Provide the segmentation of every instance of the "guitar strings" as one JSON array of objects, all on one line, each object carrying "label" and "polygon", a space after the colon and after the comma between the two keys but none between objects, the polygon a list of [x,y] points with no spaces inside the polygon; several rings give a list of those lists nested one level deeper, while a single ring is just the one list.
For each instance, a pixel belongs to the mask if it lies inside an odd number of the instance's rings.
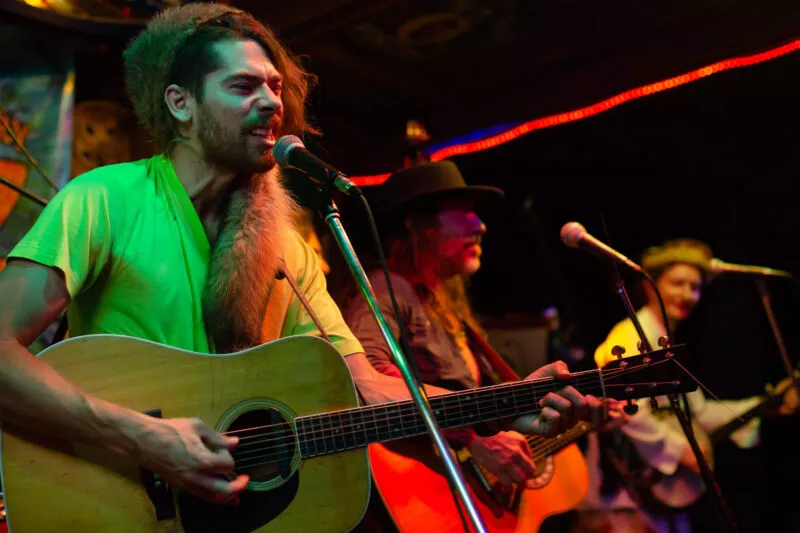
[{"label": "guitar strings", "polygon": [[[577,426],[556,438],[549,439],[545,437],[537,437],[548,441],[531,449],[531,455],[534,460],[545,460],[548,456],[571,443],[576,437],[568,436],[572,430],[577,429]],[[271,460],[259,462],[247,465],[243,465],[237,462],[237,468],[252,468],[257,466],[269,464],[276,460],[288,459],[294,456],[294,452],[278,456]],[[264,456],[253,457],[247,459],[261,459],[266,457]],[[589,431],[581,429],[580,433],[584,434]],[[568,444],[563,444],[564,439],[570,440]],[[538,436],[531,436],[535,438]]]},{"label": "guitar strings", "polygon": [[[317,446],[317,441],[322,441],[339,436],[342,440],[351,434],[347,432],[336,434],[336,429],[350,428],[364,424],[351,424],[318,428],[316,429],[312,428],[308,431],[296,433],[298,437],[305,437],[310,434],[316,434],[320,436],[310,439],[306,439],[305,444]],[[268,448],[263,448],[244,450],[247,446],[260,445],[278,441],[286,440],[293,435],[291,424],[286,421],[280,423],[271,425],[273,427],[281,427],[285,430],[281,434],[272,433],[270,438],[263,439],[253,442],[245,443],[233,452],[240,456],[246,453],[254,453]],[[372,423],[384,423],[392,420],[405,418],[410,416],[414,418],[413,423],[413,429],[421,433],[425,433],[425,428],[417,418],[418,412],[415,406],[409,402],[401,402],[402,406],[399,410],[399,415],[381,418],[380,420],[375,420],[373,412],[373,418]],[[520,405],[518,402],[514,408],[507,408],[512,412],[508,415],[512,417],[514,413],[521,408],[529,407],[536,404],[531,402]],[[453,410],[454,406],[462,410],[460,405],[453,406],[451,401],[451,405],[443,405],[441,409]],[[523,400],[530,395],[532,391],[528,390],[528,394],[520,391],[520,399]],[[497,402],[492,398],[486,398],[483,402],[483,404],[489,403],[493,405]],[[262,434],[241,438],[246,439],[258,438],[269,434]],[[469,421],[462,420],[456,427],[460,425],[468,425]],[[375,427],[376,434],[380,441],[381,437],[378,434],[378,428]],[[390,433],[386,440],[393,440]],[[403,435],[395,438],[400,438],[411,435]],[[358,430],[365,434],[367,430]],[[580,386],[577,379],[575,385]],[[347,411],[347,410],[335,412],[339,413]],[[410,411],[406,408],[411,407]],[[368,423],[371,421],[362,421]],[[294,448],[294,442],[291,447]],[[255,457],[251,457],[247,459],[252,459]],[[596,384],[593,388],[597,388]]]},{"label": "guitar strings", "polygon": [[[268,442],[276,443],[275,446],[268,446],[255,449],[242,450],[236,449],[231,452],[234,457],[239,457],[243,460],[263,459],[269,457],[278,460],[286,457],[294,454],[298,443],[292,439],[293,435],[289,430],[282,435],[269,439],[249,443],[250,446],[266,444]],[[321,436],[308,439],[304,442],[307,448],[313,445],[316,451],[322,448],[324,454],[311,454],[310,456],[328,454],[326,443],[328,439],[338,437],[345,444],[345,437],[354,433],[343,432],[333,436],[331,429],[326,428]],[[378,441],[386,441],[413,436],[406,434],[382,434],[376,428],[376,435]],[[425,434],[425,427],[419,420],[415,420],[413,427],[417,434]],[[247,454],[252,454],[270,449],[268,453],[259,455],[242,457]],[[362,447],[355,445],[354,439],[352,448]],[[464,425],[468,425],[469,421],[464,419]],[[524,407],[537,404],[523,404]],[[252,465],[243,465],[237,462],[241,466],[254,466]],[[360,430],[357,432],[367,434]]]},{"label": "guitar strings", "polygon": [[[238,467],[249,468],[264,464],[268,464],[274,460],[286,459],[294,456],[295,443],[278,448],[277,453],[272,453],[249,457],[240,460],[237,464]],[[543,451],[547,451],[551,452],[557,450],[561,445],[561,439],[553,439],[536,450],[537,455]],[[248,464],[243,463],[248,460],[255,460],[260,462]],[[420,430],[420,434],[424,434],[424,428],[416,427]],[[382,440],[394,440],[401,437],[396,437],[395,439],[387,438]],[[260,459],[270,458],[270,460],[264,461],[260,461]],[[251,450],[251,453],[257,450]],[[361,446],[353,446],[356,448]]]},{"label": "guitar strings", "polygon": [[[245,443],[233,451],[239,455],[247,453],[253,453],[264,450],[269,448],[260,448],[253,450],[244,450],[246,446],[260,445],[288,439],[293,433],[291,423],[286,421],[271,425],[274,427],[279,426],[285,429],[281,434],[261,434],[242,438],[247,439],[259,438],[263,436],[269,435],[273,438],[262,439],[254,442]],[[308,431],[296,433],[298,437],[305,437],[310,434],[316,434],[320,436],[310,439],[304,441],[308,445],[313,444],[316,449],[317,441],[322,441],[339,436],[342,440],[351,434],[347,432],[336,434],[337,430],[363,425],[363,422],[370,422],[362,420],[362,424],[358,424],[354,423],[350,424],[317,428],[317,429],[312,428]],[[375,419],[373,411],[373,419],[371,422],[375,424],[388,422],[392,420],[401,419],[410,416],[414,418],[413,423],[413,430],[423,434],[426,431],[424,425],[421,426],[420,421],[417,417],[418,413],[415,406],[409,402],[402,402],[402,406],[399,410],[399,415],[383,417],[379,420]],[[513,416],[513,413],[521,408],[530,407],[536,403],[521,404],[517,403],[514,408],[507,408],[512,411],[508,416]],[[487,398],[481,403],[485,404],[488,403],[493,405],[496,403],[494,398]],[[447,409],[452,410],[455,406],[461,411],[461,405],[451,406],[442,405],[442,409]],[[521,399],[525,399],[531,391],[527,393],[520,391]],[[465,425],[463,420],[454,426],[468,425],[468,421]],[[378,434],[378,428],[375,426],[376,435],[380,441],[382,439]],[[393,440],[390,433],[386,440]],[[366,430],[358,429],[362,432],[366,435]],[[405,434],[397,438],[409,436]],[[337,413],[346,412],[347,410],[337,412]],[[357,412],[357,410],[351,410],[350,411]],[[410,411],[406,408],[411,407]],[[292,447],[295,447],[293,442]],[[580,384],[574,383],[579,386]]]},{"label": "guitar strings", "polygon": [[[377,406],[359,407],[315,415],[308,415],[294,419],[295,421],[300,420],[310,419],[316,416],[330,416],[350,414],[352,421],[352,414],[373,414],[373,420],[362,420],[362,422],[370,423],[385,422],[410,416],[415,416],[418,412],[415,405],[410,401],[406,400]],[[474,394],[474,391],[460,391],[460,392],[432,398],[433,401],[438,400],[445,402],[450,402],[450,405],[441,405],[445,409],[453,408],[452,401],[461,396],[465,396],[469,394]],[[351,427],[358,424],[347,424],[349,425],[312,428],[306,431],[297,433],[297,437],[304,437],[309,434],[329,431],[333,432],[336,428]],[[376,419],[374,413],[379,410],[389,411],[388,406],[395,404],[402,411],[398,416],[384,417]],[[279,423],[226,432],[227,435],[260,429],[290,426],[290,422],[284,421]],[[240,441],[265,437],[275,433],[264,433],[241,437]],[[607,373],[619,375],[630,372],[630,370],[619,370],[613,369]],[[496,403],[495,398],[485,398],[481,400],[484,405],[488,403],[492,405]],[[539,392],[540,390],[527,391],[521,388],[520,395]],[[617,376],[613,375],[606,379],[605,387],[616,386],[607,382]],[[521,407],[528,407],[532,404],[517,405],[514,409]],[[593,383],[591,379],[582,379],[583,383]],[[574,384],[580,388],[582,384],[575,380]],[[285,436],[277,436],[274,440],[280,440]],[[270,438],[258,442],[269,442]],[[329,437],[324,435],[315,440]],[[411,413],[405,408],[412,407]],[[462,405],[459,404],[455,406],[461,409]],[[487,387],[479,390],[483,391],[491,387]],[[509,384],[502,384],[507,388]],[[244,443],[243,446],[253,443]],[[589,371],[595,373],[597,371]]]},{"label": "guitar strings", "polygon": [[[234,458],[241,457],[237,461],[237,467],[251,467],[288,458],[293,456],[298,445],[297,441],[286,442],[293,436],[291,431],[287,431],[283,435],[260,441],[248,443],[251,445],[262,445],[269,441],[273,442],[280,441],[284,443],[278,443],[274,446],[248,450],[244,451],[237,448],[231,452]],[[327,427],[321,431],[328,434],[305,441],[306,446],[310,442],[323,441],[324,454],[328,453],[324,443],[326,439],[338,437],[344,441],[345,436],[349,434],[346,432],[333,435]],[[376,429],[376,436],[383,441],[393,440],[410,436],[406,434],[398,435],[394,437],[388,435],[382,439]],[[414,429],[420,434],[424,434],[425,426],[419,421],[414,421]],[[250,454],[266,450],[270,450],[270,452],[264,454],[246,457],[242,457],[245,454]],[[244,461],[256,460],[261,462],[251,464],[244,464]],[[533,403],[522,404],[522,407],[527,407],[539,404]],[[351,448],[362,447],[353,445]],[[260,461],[263,459],[267,459],[267,461]]]},{"label": "guitar strings", "polygon": [[[383,404],[378,408],[354,408],[315,415],[308,415],[296,418],[295,422],[310,419],[314,417],[337,416],[349,415],[352,421],[353,415],[372,414],[372,420],[363,418],[360,422],[349,424],[315,428],[296,433],[298,437],[303,437],[309,434],[344,428],[373,423],[381,423],[404,418],[418,414],[417,406],[409,401],[402,401],[391,404]],[[444,397],[432,397],[433,401],[440,400],[444,404],[439,406],[439,410],[456,408],[463,409],[463,405],[459,402],[453,402],[459,398],[452,397],[448,394]],[[520,387],[519,391],[515,396],[515,400],[528,400],[531,395],[535,396],[540,390],[532,390]],[[244,429],[223,433],[227,435],[266,428],[272,428],[278,426],[284,426],[290,422],[285,421],[275,424]],[[480,405],[495,405],[497,402],[495,397],[486,397],[477,399],[474,403],[480,411]],[[375,413],[379,410],[389,413],[392,408],[384,406],[397,405],[396,409],[401,412],[397,416],[397,411],[390,416],[376,418]],[[531,403],[521,404],[517,402],[514,407],[510,406],[504,409],[515,411],[521,408],[530,407]],[[268,436],[270,433],[259,434],[240,437],[240,441]],[[586,390],[582,383],[575,383],[576,386]],[[586,381],[586,384],[591,384],[591,381]],[[591,389],[597,389],[596,385]]]},{"label": "guitar strings", "polygon": [[[324,441],[327,439],[338,437],[344,441],[344,437],[348,436],[348,432],[334,434],[337,428],[339,429],[351,427],[362,424],[351,424],[335,427],[314,429],[298,434],[298,437],[305,436],[309,434],[317,434],[321,432],[321,436],[310,439],[306,439],[305,444],[314,443],[316,447],[316,441],[320,440]],[[278,460],[293,456],[295,452],[296,442],[292,442],[277,447],[277,453],[274,452],[267,454],[245,458],[241,461],[252,460],[256,460],[269,458],[273,460]],[[415,417],[413,429],[424,434],[424,425],[420,425],[419,420],[415,420],[418,413],[415,406],[407,401],[398,403],[402,404],[401,411],[406,411],[397,416],[387,417],[380,420],[380,422],[386,422],[393,419],[403,418],[410,415]],[[243,447],[249,445],[262,445],[268,442],[282,441],[286,441],[292,436],[291,425],[288,421],[277,424],[271,424],[272,427],[280,426],[290,428],[284,431],[282,435],[272,435],[272,438],[264,439],[256,442],[246,443]],[[629,373],[636,370],[635,366],[634,368],[605,371],[603,373],[614,374],[611,378],[616,377],[622,374]],[[449,400],[457,399],[458,396],[464,396],[470,394],[477,394],[473,391],[461,391],[460,393],[449,395],[441,399],[445,402]],[[533,386],[524,391],[521,391],[523,397],[528,396],[534,391],[534,399],[536,398],[535,393],[537,385],[537,381],[531,381]],[[268,449],[268,447],[254,450],[241,451],[238,448],[231,453],[240,456],[246,453],[253,453]],[[529,407],[537,403],[521,404],[518,403],[511,411],[516,411],[522,408]],[[249,465],[238,464],[237,466],[244,467],[251,467],[272,462],[268,461]],[[461,405],[455,406],[451,405],[449,406],[442,406],[442,409],[452,409],[457,406],[461,410]],[[579,379],[574,379],[572,384],[580,387]],[[588,371],[581,374],[593,374],[597,374],[597,371]],[[592,389],[602,388],[602,383],[598,383]],[[495,388],[507,388],[510,384],[504,384]],[[251,431],[259,428],[251,428],[247,430],[237,430],[240,431]],[[485,399],[490,403],[495,403],[494,399]],[[335,414],[342,413],[348,410],[334,412],[330,414]],[[412,407],[411,413],[403,408]],[[548,384],[551,384],[556,380],[548,379]],[[409,436],[405,434],[394,438],[401,438]],[[378,429],[375,427],[376,435],[378,437]],[[395,440],[390,436],[387,440]],[[653,364],[658,364],[666,361],[661,361]],[[253,438],[258,436],[244,437],[247,438]],[[481,390],[490,389],[490,386]],[[385,404],[379,408],[385,408]],[[374,424],[379,421],[373,420]],[[519,386],[517,382],[514,386]],[[318,415],[309,415],[312,416],[320,416]],[[574,375],[580,374],[576,372]],[[616,386],[612,383],[611,386]],[[363,411],[368,411],[368,408]],[[289,452],[288,454],[283,452]]]},{"label": "guitar strings", "polygon": [[[472,394],[482,394],[486,391],[496,392],[505,389],[516,387],[523,389],[522,385],[534,385],[545,382],[550,385],[556,381],[553,377],[544,379],[500,384],[481,388],[464,391],[458,391],[444,395],[430,397],[430,402],[441,401],[448,401]],[[305,415],[297,419],[310,418],[316,416],[343,414],[349,411],[357,411],[361,414],[381,410],[387,410],[393,405],[403,406],[413,404],[409,399],[376,405],[350,408],[328,413]],[[577,372],[572,375],[578,376],[574,383],[567,383],[564,385],[580,385],[579,381],[590,383],[594,380],[599,371],[591,371]],[[272,424],[225,432],[221,434],[228,435],[274,427],[284,424],[283,423]],[[631,371],[624,369],[611,369],[603,371],[606,383],[618,375]],[[252,438],[252,435],[241,439]],[[586,374],[592,374],[592,376],[586,376]],[[588,377],[591,379],[583,379]]]}]

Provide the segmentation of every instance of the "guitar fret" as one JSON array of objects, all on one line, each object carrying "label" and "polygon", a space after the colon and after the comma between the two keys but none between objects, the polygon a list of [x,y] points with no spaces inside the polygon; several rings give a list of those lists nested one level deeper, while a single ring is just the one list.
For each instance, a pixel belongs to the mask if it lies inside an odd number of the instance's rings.
[{"label": "guitar fret", "polygon": [[359,447],[366,446],[369,442],[364,418],[362,413],[357,411],[351,411],[351,419],[354,442],[354,447],[358,448]]},{"label": "guitar fret", "polygon": [[338,413],[334,414],[333,413],[328,416],[331,422],[331,441],[333,450],[341,450],[346,448],[343,432],[343,420],[342,415]]},{"label": "guitar fret", "polygon": [[326,454],[331,452],[335,449],[331,442],[333,430],[331,416],[328,412],[320,416],[320,420],[322,424],[322,429],[320,432],[319,436],[322,443],[323,451]]},{"label": "guitar fret", "polygon": [[310,417],[305,420],[303,431],[303,437],[305,440],[309,449],[309,455],[314,456],[319,454],[319,449],[318,442],[316,439],[315,421],[314,417]]},{"label": "guitar fret", "polygon": [[485,394],[487,396],[491,395],[491,401],[489,402],[489,406],[484,409],[490,413],[492,413],[487,417],[492,419],[497,418],[499,415],[497,403],[496,398],[496,393],[494,388],[490,388]]},{"label": "guitar fret", "polygon": [[405,435],[405,428],[404,426],[402,412],[400,408],[399,408],[395,410],[395,415],[396,421],[399,425],[399,434],[400,436]]},{"label": "guitar fret", "polygon": [[417,408],[413,406],[411,406],[403,410],[405,420],[404,424],[408,427],[407,434],[411,435],[426,431],[421,417]]},{"label": "guitar fret", "polygon": [[447,415],[447,411],[443,406],[444,400],[440,399],[437,399],[435,404],[431,403],[432,410],[435,417],[439,423],[443,427],[453,427],[450,423],[450,421]]},{"label": "guitar fret", "polygon": [[372,428],[374,432],[374,438],[369,439],[372,442],[380,442],[380,435],[378,429],[378,424],[376,416],[376,409],[368,409],[368,411],[371,415],[372,421]]},{"label": "guitar fret", "polygon": [[382,433],[382,440],[391,440],[392,436],[392,428],[391,411],[391,407],[387,407],[383,410]]},{"label": "guitar fret", "polygon": [[[352,449],[356,447],[356,440],[355,425],[353,419],[352,411],[347,411],[341,415],[342,423],[342,435],[345,449]],[[347,417],[347,422],[344,421],[345,414]]]},{"label": "guitar fret", "polygon": [[308,443],[303,434],[304,419],[300,418],[296,418],[293,423],[295,434],[298,444],[300,455],[302,457],[309,457],[309,450]]}]

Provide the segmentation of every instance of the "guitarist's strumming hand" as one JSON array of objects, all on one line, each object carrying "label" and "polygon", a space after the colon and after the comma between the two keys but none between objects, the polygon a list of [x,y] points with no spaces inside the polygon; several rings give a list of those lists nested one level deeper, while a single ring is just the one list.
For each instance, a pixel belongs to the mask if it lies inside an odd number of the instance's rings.
[{"label": "guitarist's strumming hand", "polygon": [[239,495],[245,488],[249,480],[248,476],[240,475],[233,480],[234,461],[230,452],[238,443],[238,437],[225,436],[215,432],[198,419],[163,419],[151,418],[144,432],[135,439],[140,462],[144,467],[163,476],[173,486],[187,491],[207,501],[218,504],[235,505],[239,503]]},{"label": "guitarist's strumming hand", "polygon": [[[553,437],[570,429],[580,421],[585,421],[600,426],[605,422],[606,418],[605,412],[606,408],[602,402],[592,395],[583,395],[571,386],[566,386],[558,391],[549,393],[538,402],[542,409],[539,415],[525,415],[518,418],[512,423],[512,428],[521,433],[542,435],[548,437]],[[565,363],[560,361],[543,366],[528,376],[526,380],[554,377],[558,379],[569,379],[571,375]]]},{"label": "guitarist's strumming hand", "polygon": [[488,437],[484,437],[474,434],[467,447],[474,460],[481,466],[496,476],[503,486],[510,489],[514,483],[522,483],[534,476],[535,472],[535,466],[529,446],[524,436],[514,431],[504,431]]}]

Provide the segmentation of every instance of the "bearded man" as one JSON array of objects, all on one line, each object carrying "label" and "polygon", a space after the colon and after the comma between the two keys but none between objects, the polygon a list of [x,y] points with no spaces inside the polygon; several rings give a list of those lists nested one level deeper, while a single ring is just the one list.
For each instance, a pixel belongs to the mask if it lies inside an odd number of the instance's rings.
[{"label": "bearded man", "polygon": [[[310,130],[304,113],[309,77],[269,29],[245,11],[219,4],[192,3],[162,11],[130,45],[124,53],[127,88],[137,115],[164,151],[146,160],[101,167],[76,178],[53,199],[31,230],[13,250],[0,278],[0,421],[104,448],[162,475],[171,485],[213,502],[235,504],[250,479],[236,473],[231,452],[239,439],[217,433],[197,419],[158,419],[86,394],[25,348],[66,308],[71,337],[93,334],[126,335],[198,353],[232,353],[290,335],[325,333],[345,359],[363,398],[368,402],[409,398],[403,381],[374,371],[329,295],[316,255],[291,228],[294,204],[284,189],[271,151],[276,138],[286,134],[301,135]],[[570,421],[599,414],[601,407],[568,390],[559,412]],[[545,433],[556,431],[558,419],[527,420],[528,430]],[[317,317],[316,323],[288,285],[293,280]]]}]

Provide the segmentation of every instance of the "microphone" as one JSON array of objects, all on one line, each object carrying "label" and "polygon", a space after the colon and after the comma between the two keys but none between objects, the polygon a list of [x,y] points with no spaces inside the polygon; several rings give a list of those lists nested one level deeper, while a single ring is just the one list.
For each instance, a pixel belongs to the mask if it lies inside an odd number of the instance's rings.
[{"label": "microphone", "polygon": [[578,222],[568,222],[562,228],[560,233],[562,241],[569,247],[574,248],[583,248],[591,252],[622,264],[635,271],[644,274],[644,272],[641,267],[625,256],[611,248],[588,233],[584,227]]},{"label": "microphone", "polygon": [[711,258],[709,268],[713,275],[728,273],[752,275],[767,277],[793,277],[789,272],[760,266],[748,265],[743,265],[728,263],[716,258]]},{"label": "microphone", "polygon": [[353,191],[359,188],[341,172],[320,159],[307,150],[301,140],[293,135],[287,135],[279,138],[274,145],[272,151],[274,159],[281,168],[292,167],[300,170],[307,174],[312,181],[322,185],[333,186],[342,192],[349,195]]}]

